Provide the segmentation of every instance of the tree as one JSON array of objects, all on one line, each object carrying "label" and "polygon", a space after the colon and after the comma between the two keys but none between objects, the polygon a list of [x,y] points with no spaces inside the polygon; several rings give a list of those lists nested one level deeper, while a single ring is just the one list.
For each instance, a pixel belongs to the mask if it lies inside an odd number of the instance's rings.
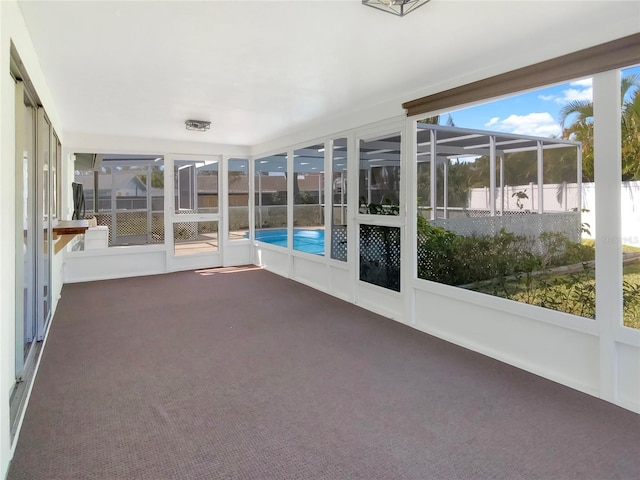
[{"label": "tree", "polygon": [[[623,104],[622,127],[622,152],[623,180],[640,180],[640,138],[640,98],[639,94],[640,76],[632,74],[621,79],[621,96]],[[576,100],[565,105],[559,112],[559,122],[563,132],[563,138],[576,140],[581,142],[583,147],[582,156],[583,181],[594,181],[593,154],[593,102],[589,100]],[[575,116],[574,120],[569,126],[565,126],[567,118]],[[623,100],[631,93],[631,99],[627,101]],[[635,92],[631,92],[635,87]]]},{"label": "tree", "polygon": [[[164,188],[164,174],[163,169],[154,167],[151,173],[151,187],[160,189]],[[140,179],[142,183],[146,184],[147,178],[147,174],[140,174],[136,176]]]},{"label": "tree", "polygon": [[640,180],[640,88],[636,88],[634,93],[630,100],[624,103],[622,117],[622,172],[623,180]]}]

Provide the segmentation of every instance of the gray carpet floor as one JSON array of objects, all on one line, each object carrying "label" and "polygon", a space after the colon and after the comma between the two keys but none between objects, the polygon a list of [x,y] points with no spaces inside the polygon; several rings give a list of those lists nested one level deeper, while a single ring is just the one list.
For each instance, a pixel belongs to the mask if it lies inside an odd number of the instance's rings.
[{"label": "gray carpet floor", "polygon": [[437,339],[266,271],[224,269],[65,285],[42,360],[8,477],[12,480],[33,479],[595,479],[640,479],[640,416],[597,399]]}]

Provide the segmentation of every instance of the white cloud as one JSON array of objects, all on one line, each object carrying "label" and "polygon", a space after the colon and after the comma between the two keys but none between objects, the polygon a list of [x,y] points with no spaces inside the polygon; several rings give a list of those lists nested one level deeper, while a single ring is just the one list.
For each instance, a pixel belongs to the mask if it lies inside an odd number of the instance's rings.
[{"label": "white cloud", "polygon": [[[561,131],[560,127],[549,112],[541,112],[539,113],[532,113],[525,115],[512,115],[503,120],[492,123],[493,128],[504,132],[526,135],[546,137],[554,135],[560,135]],[[492,118],[489,123],[495,120]]]},{"label": "white cloud", "polygon": [[538,99],[545,101],[552,101],[563,106],[574,101],[592,101],[593,97],[592,79],[588,78],[569,83],[569,88],[563,90],[559,95],[547,94],[548,95],[542,94],[538,95]]},{"label": "white cloud", "polygon": [[488,121],[490,122],[485,123],[486,128],[487,127],[490,127],[498,123],[498,122],[500,118],[498,117],[493,117]]},{"label": "white cloud", "polygon": [[593,89],[591,87],[584,89],[579,89],[571,88],[563,91],[562,96],[554,99],[556,103],[563,105],[573,101],[578,101],[583,100],[592,101],[593,97]]},{"label": "white cloud", "polygon": [[585,79],[584,79],[572,82],[568,85],[572,86],[576,86],[585,88],[590,87],[588,88],[592,87],[592,78],[587,78]]}]

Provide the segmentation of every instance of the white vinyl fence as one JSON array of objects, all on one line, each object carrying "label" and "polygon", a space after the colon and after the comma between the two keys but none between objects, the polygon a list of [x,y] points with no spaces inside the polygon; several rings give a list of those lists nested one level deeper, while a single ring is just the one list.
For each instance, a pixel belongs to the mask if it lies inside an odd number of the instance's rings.
[{"label": "white vinyl fence", "polygon": [[[564,183],[562,184],[547,184],[543,186],[542,209],[544,213],[575,211],[582,208],[582,224],[588,224],[590,235],[583,232],[583,238],[595,238],[596,233],[595,214],[595,183],[582,183],[582,195],[579,198],[578,187],[577,183]],[[622,244],[640,247],[640,181],[622,182],[621,202],[622,208]],[[506,212],[539,212],[538,195],[538,189],[536,183],[527,185],[505,186],[501,199],[500,189],[496,189],[496,210]],[[490,210],[490,190],[486,188],[474,188],[470,193],[469,210]],[[615,238],[617,234],[609,235]]]},{"label": "white vinyl fence", "polygon": [[[640,247],[640,181],[622,182],[621,200],[622,222],[621,236],[622,238],[622,244],[636,247]],[[597,226],[595,222],[595,192],[594,183],[584,183],[582,194],[583,209],[586,210],[583,214],[583,222],[589,224],[590,236],[583,234],[583,238],[595,238]],[[616,233],[611,233],[607,232],[607,236],[614,238],[618,236]]]}]

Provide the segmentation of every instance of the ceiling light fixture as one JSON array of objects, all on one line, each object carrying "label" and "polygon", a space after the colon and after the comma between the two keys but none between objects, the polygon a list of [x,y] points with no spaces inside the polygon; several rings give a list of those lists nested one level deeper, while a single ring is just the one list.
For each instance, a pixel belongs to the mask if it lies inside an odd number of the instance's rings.
[{"label": "ceiling light fixture", "polygon": [[196,120],[187,120],[186,119],[185,124],[187,130],[200,131],[205,132],[203,131],[209,130],[211,124],[212,123],[208,121]]},{"label": "ceiling light fixture", "polygon": [[362,0],[363,4],[398,16],[402,17],[418,8],[419,7],[429,2],[431,0]]}]

